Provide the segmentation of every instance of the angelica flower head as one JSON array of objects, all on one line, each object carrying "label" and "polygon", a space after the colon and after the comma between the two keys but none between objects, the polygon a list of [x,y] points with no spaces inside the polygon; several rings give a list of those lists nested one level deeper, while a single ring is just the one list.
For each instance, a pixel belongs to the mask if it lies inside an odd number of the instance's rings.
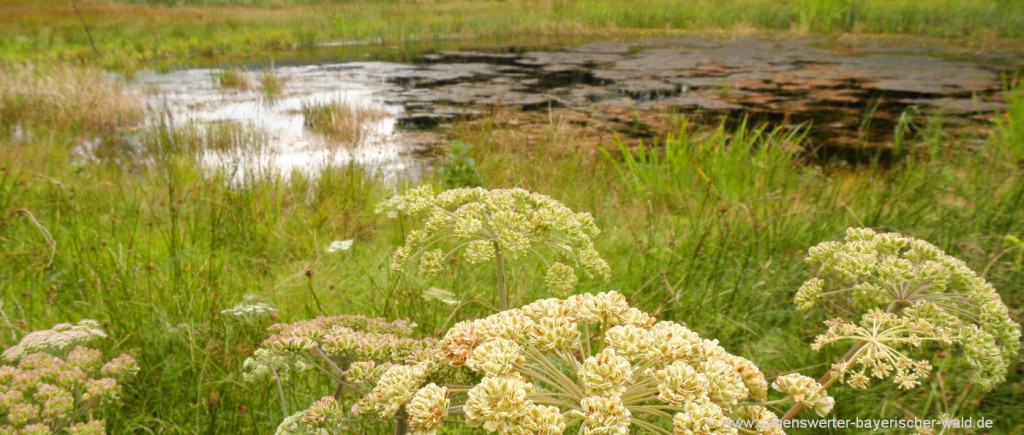
[{"label": "angelica flower head", "polygon": [[626,434],[630,432],[631,413],[624,405],[620,396],[593,396],[584,398],[580,402],[581,410],[575,410],[570,414],[583,419],[583,433],[598,435]]},{"label": "angelica flower head", "polygon": [[617,355],[615,349],[606,348],[600,352],[586,359],[579,371],[578,375],[584,386],[587,393],[592,395],[607,396],[620,395],[625,392],[627,383],[631,381],[633,376],[632,366],[627,358]]},{"label": "angelica flower head", "polygon": [[535,321],[532,328],[529,332],[529,343],[534,346],[543,351],[550,351],[556,349],[568,348],[572,349],[579,345],[580,333],[578,324],[573,322],[566,317],[542,317]]},{"label": "angelica flower head", "polygon": [[433,369],[429,363],[424,362],[414,365],[394,365],[383,374],[373,389],[353,406],[353,413],[371,413],[383,418],[393,417],[401,407],[410,401]]},{"label": "angelica flower head", "polygon": [[740,406],[733,414],[734,421],[737,420],[745,422],[744,425],[757,431],[757,433],[764,435],[784,435],[785,433],[780,426],[778,416],[763,406],[755,405]]},{"label": "angelica flower head", "polygon": [[494,338],[478,346],[474,350],[472,355],[466,362],[467,366],[472,369],[486,374],[492,376],[499,376],[504,375],[514,370],[513,365],[517,364],[521,364],[525,362],[525,358],[522,354],[522,349],[515,341],[500,337]]},{"label": "angelica flower head", "polygon": [[122,383],[128,381],[139,369],[133,358],[125,354],[109,360],[100,351],[78,344],[69,351],[65,351],[70,344],[90,341],[102,334],[95,322],[90,322],[58,325],[52,329],[30,333],[17,345],[7,350],[4,355],[17,362],[12,365],[0,365],[0,426],[13,433],[51,433],[51,427],[67,428],[70,433],[103,433],[103,420],[92,420],[93,409],[116,400],[120,395]]},{"label": "angelica flower head", "polygon": [[62,354],[78,346],[88,344],[94,340],[107,337],[95,320],[86,319],[74,324],[68,323],[58,324],[47,330],[34,331],[26,335],[18,344],[7,349],[3,353],[4,359],[10,362],[16,362],[25,356],[39,352],[45,352],[55,354]]},{"label": "angelica flower head", "polygon": [[[403,321],[390,322],[380,318],[371,318],[359,315],[341,315],[329,317],[322,316],[315,319],[271,325],[268,329],[273,334],[262,342],[261,350],[265,350],[264,359],[269,360],[271,356],[279,357],[273,364],[318,360],[323,355],[352,361],[373,360],[384,362],[403,362],[412,355],[418,355],[425,349],[434,348],[435,340],[411,338],[412,331],[409,325]],[[275,370],[282,367],[275,365]]]},{"label": "angelica flower head", "polygon": [[659,380],[658,389],[658,398],[662,401],[671,405],[679,407],[687,403],[702,403],[710,401],[710,383],[706,375],[699,372],[684,361],[676,361],[662,369],[657,371],[656,375]]},{"label": "angelica flower head", "polygon": [[343,417],[343,411],[340,405],[333,396],[325,396],[311,405],[311,406],[301,413],[299,420],[309,428],[331,431],[337,429],[338,420]]},{"label": "angelica flower head", "polygon": [[737,430],[731,426],[729,418],[721,407],[711,402],[689,402],[684,406],[684,411],[674,415],[673,422],[674,434],[697,435],[724,434],[737,434]]},{"label": "angelica flower head", "polygon": [[437,428],[448,414],[450,392],[447,388],[431,383],[417,391],[406,408],[409,418],[410,428],[414,434],[436,434]]},{"label": "angelica flower head", "polygon": [[527,407],[526,412],[518,423],[519,433],[526,434],[549,435],[560,435],[565,431],[566,427],[565,419],[558,407],[532,404]]},{"label": "angelica flower head", "polygon": [[824,387],[813,379],[803,375],[797,374],[789,374],[787,375],[779,376],[772,384],[773,389],[789,396],[795,402],[814,410],[819,416],[823,417],[830,412],[834,404],[834,399],[828,395]]},{"label": "angelica flower head", "polygon": [[140,369],[135,359],[127,354],[122,354],[109,361],[100,368],[100,374],[104,376],[121,380],[132,377],[138,373]]},{"label": "angelica flower head", "polygon": [[709,399],[720,406],[725,407],[732,407],[749,395],[749,391],[744,383],[743,378],[734,366],[724,359],[720,358],[711,358],[701,362],[695,367],[708,378],[709,392]]},{"label": "angelica flower head", "polygon": [[651,333],[647,329],[634,325],[618,325],[608,329],[605,334],[605,344],[610,348],[616,350],[618,354],[631,358],[636,358],[642,356],[653,344],[653,338]]},{"label": "angelica flower head", "polygon": [[880,233],[864,228],[849,228],[843,242],[825,242],[811,248],[807,257],[808,262],[818,267],[818,273],[799,288],[794,300],[800,309],[808,309],[828,299],[847,300],[864,315],[859,325],[840,320],[830,321],[828,331],[817,339],[815,348],[843,340],[861,342],[864,347],[857,356],[834,368],[834,372],[855,387],[867,387],[867,376],[882,378],[895,374],[894,379],[901,388],[914,388],[928,373],[923,361],[913,361],[903,353],[906,349],[919,347],[924,342],[934,342],[944,346],[958,345],[963,348],[967,364],[972,368],[971,380],[985,391],[1005,380],[1007,369],[1017,356],[1021,331],[1018,324],[1010,318],[1008,309],[992,286],[960,260],[949,255],[930,243],[895,233]]},{"label": "angelica flower head", "polygon": [[438,274],[450,263],[449,258],[462,252],[463,258],[472,265],[494,260],[499,253],[505,259],[514,260],[529,256],[538,256],[548,266],[545,280],[552,294],[566,295],[574,288],[580,276],[607,280],[610,275],[609,267],[594,248],[592,239],[600,233],[590,214],[575,212],[552,198],[520,189],[505,189],[461,188],[435,193],[429,185],[408,191],[398,200],[410,213],[423,219],[423,228],[409,233],[405,245],[395,250],[391,265],[393,270],[404,271],[412,264],[420,275],[431,276]]},{"label": "angelica flower head", "polygon": [[489,376],[482,379],[478,385],[469,390],[467,399],[463,408],[467,424],[472,427],[481,427],[490,432],[508,432],[514,429],[527,414],[532,403],[526,396],[534,387],[521,377],[493,377]]}]

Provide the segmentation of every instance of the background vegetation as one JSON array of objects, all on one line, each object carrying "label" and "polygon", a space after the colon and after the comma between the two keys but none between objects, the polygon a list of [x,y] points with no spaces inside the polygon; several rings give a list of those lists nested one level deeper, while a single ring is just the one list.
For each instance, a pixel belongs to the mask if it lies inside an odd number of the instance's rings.
[{"label": "background vegetation", "polygon": [[[1016,39],[1024,35],[1024,3],[1010,0],[786,0],[646,0],[470,1],[462,0],[422,1],[206,0],[170,0],[128,1],[104,0],[57,1],[0,0],[0,58],[11,60],[62,60],[130,70],[158,64],[175,65],[187,58],[206,58],[244,53],[248,56],[306,49],[328,42],[380,44],[377,49],[419,51],[457,40],[487,40],[506,45],[536,45],[548,39],[623,36],[655,36],[673,31],[730,32],[777,30],[837,35],[842,33],[917,35],[958,39],[972,45]],[[363,52],[347,51],[354,56]]]}]

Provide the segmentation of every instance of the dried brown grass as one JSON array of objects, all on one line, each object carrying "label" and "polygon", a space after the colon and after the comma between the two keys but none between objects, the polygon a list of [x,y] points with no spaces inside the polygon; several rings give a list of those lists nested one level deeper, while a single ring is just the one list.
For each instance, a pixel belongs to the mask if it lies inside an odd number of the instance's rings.
[{"label": "dried brown grass", "polygon": [[90,131],[110,131],[133,126],[143,119],[145,106],[140,95],[127,89],[123,85],[95,70],[64,66],[41,67],[31,64],[19,64],[0,67],[0,125],[43,126],[58,129],[70,127]]}]

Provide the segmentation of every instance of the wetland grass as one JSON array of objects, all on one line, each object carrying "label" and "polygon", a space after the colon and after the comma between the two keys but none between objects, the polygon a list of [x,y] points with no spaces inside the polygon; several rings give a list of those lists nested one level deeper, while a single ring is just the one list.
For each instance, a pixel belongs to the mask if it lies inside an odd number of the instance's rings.
[{"label": "wetland grass", "polygon": [[260,89],[261,93],[268,99],[273,99],[279,96],[283,92],[284,80],[278,75],[272,65],[270,67],[263,70],[259,75]]},{"label": "wetland grass", "polygon": [[[403,49],[420,44],[419,51],[434,49],[439,41],[489,39],[509,45],[528,45],[546,36],[643,37],[685,32],[783,31],[804,34],[880,34],[937,37],[969,42],[1010,40],[1024,36],[1024,3],[1004,1],[951,0],[933,3],[908,0],[803,0],[782,3],[770,0],[738,0],[725,4],[711,0],[650,0],[641,7],[627,0],[537,2],[533,1],[473,1],[457,0],[430,2],[292,2],[232,1],[191,2],[187,5],[166,6],[161,2],[130,2],[103,0],[79,5],[81,19],[63,2],[51,1],[39,2],[13,1],[0,3],[0,35],[8,42],[0,55],[7,60],[89,59],[93,63],[126,70],[187,62],[190,58],[238,55],[260,58],[279,52],[309,49],[322,42],[385,44]],[[88,24],[99,55],[82,30],[83,21]],[[198,16],[204,25],[196,26]]]},{"label": "wetland grass", "polygon": [[72,129],[90,131],[113,131],[119,128],[130,128],[143,119],[145,108],[139,97],[114,80],[93,69],[83,69],[60,65],[11,64],[0,66],[0,123],[5,127],[19,125],[24,128],[42,126],[58,130]]},{"label": "wetland grass", "polygon": [[374,123],[386,117],[388,113],[383,109],[356,105],[343,100],[335,100],[321,103],[311,102],[303,103],[301,110],[304,117],[305,126],[345,144],[354,144],[359,142],[367,133]]},{"label": "wetland grass", "polygon": [[211,73],[213,79],[221,88],[240,90],[247,90],[250,86],[250,82],[248,77],[245,72],[237,69],[219,69]]}]

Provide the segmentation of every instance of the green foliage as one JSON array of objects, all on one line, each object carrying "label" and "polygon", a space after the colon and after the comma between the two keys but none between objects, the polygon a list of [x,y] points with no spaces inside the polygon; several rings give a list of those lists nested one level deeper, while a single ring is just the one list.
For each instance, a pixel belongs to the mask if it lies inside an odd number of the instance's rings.
[{"label": "green foliage", "polygon": [[1004,90],[1003,97],[1006,107],[1005,112],[997,115],[994,120],[995,126],[993,133],[996,139],[995,144],[999,148],[994,151],[1005,156],[1008,162],[1024,162],[1024,87],[1020,78],[1004,80]]},{"label": "green foliage", "polygon": [[283,90],[283,80],[276,74],[276,70],[271,66],[263,70],[259,76],[259,81],[261,85],[261,91],[266,98],[271,99],[275,98],[280,95]]},{"label": "green foliage", "polygon": [[476,160],[468,154],[474,148],[467,143],[457,140],[452,140],[449,145],[449,151],[444,158],[444,162],[438,169],[438,173],[441,177],[441,182],[444,187],[448,189],[460,187],[481,187],[485,185],[483,178],[476,169]]},{"label": "green foliage", "polygon": [[801,150],[806,129],[787,130],[780,128],[770,129],[765,125],[749,128],[744,119],[734,131],[727,131],[724,124],[710,132],[691,128],[684,119],[677,134],[668,136],[661,146],[656,142],[649,147],[640,142],[635,152],[622,141],[618,141],[619,157],[605,151],[605,157],[612,161],[620,157],[624,163],[618,170],[621,177],[638,193],[649,195],[659,201],[675,202],[697,200],[692,196],[709,194],[731,202],[743,200],[758,191],[768,188],[782,189],[794,180],[790,175],[798,162],[796,153]]},{"label": "green foliage", "polygon": [[245,72],[235,69],[219,69],[212,72],[211,75],[212,79],[221,87],[235,89],[244,90],[249,87],[249,80],[245,73]]},{"label": "green foliage", "polygon": [[322,103],[315,103],[303,102],[301,109],[306,127],[331,137],[343,143],[350,144],[358,143],[370,129],[373,123],[387,116],[387,112],[382,109],[370,107],[358,106],[342,100],[336,100]]}]

